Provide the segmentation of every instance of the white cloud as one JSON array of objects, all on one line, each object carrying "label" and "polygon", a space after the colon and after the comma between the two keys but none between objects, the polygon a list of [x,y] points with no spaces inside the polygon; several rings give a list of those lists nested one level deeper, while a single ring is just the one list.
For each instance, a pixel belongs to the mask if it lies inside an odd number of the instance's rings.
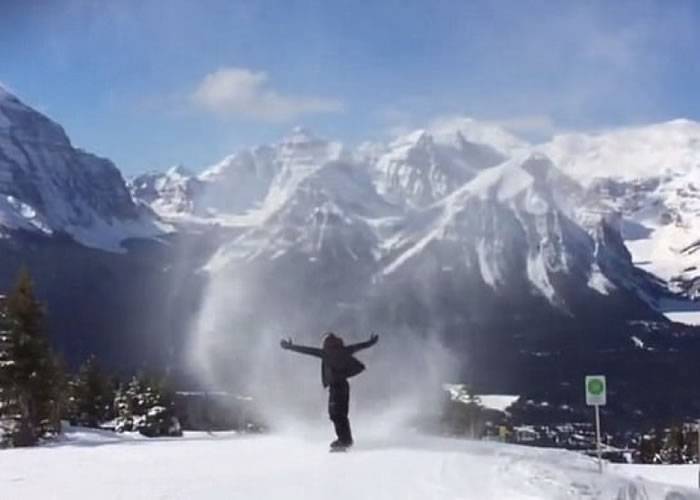
[{"label": "white cloud", "polygon": [[343,108],[342,103],[337,100],[316,97],[283,95],[270,88],[268,76],[265,72],[257,72],[244,68],[229,67],[220,69],[205,76],[191,95],[192,100],[199,108],[224,116],[239,116],[255,120],[279,122],[293,119],[304,114],[340,112]]}]

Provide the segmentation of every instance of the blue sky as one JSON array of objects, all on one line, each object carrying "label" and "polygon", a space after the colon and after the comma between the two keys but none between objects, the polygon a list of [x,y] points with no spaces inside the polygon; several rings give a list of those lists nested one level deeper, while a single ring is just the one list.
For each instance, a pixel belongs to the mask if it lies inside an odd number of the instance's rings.
[{"label": "blue sky", "polygon": [[180,163],[199,170],[240,148],[277,140],[296,124],[303,124],[320,135],[353,143],[424,125],[438,117],[461,114],[501,123],[524,136],[539,139],[558,131],[592,129],[685,117],[700,120],[700,1],[579,1],[397,1],[132,1],[97,2],[85,0],[35,2],[0,0],[0,83],[63,125],[76,145],[113,159],[127,175]]}]

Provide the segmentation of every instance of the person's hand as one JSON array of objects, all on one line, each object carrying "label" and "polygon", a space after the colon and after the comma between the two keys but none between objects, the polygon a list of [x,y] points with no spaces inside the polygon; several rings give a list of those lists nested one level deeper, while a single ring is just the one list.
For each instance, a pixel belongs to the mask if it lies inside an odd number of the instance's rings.
[{"label": "person's hand", "polygon": [[372,344],[376,344],[378,340],[379,336],[375,333],[373,332],[370,337],[370,341]]},{"label": "person's hand", "polygon": [[280,344],[283,349],[289,349],[293,344],[292,339],[290,338],[286,339],[282,339],[280,343]]}]

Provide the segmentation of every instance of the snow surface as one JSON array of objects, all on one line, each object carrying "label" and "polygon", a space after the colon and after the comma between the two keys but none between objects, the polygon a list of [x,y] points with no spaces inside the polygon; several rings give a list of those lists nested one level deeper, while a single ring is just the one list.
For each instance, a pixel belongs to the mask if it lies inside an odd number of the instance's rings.
[{"label": "snow surface", "polygon": [[[361,438],[354,449],[344,454],[329,454],[326,441],[318,437],[278,435],[248,436],[231,433],[186,433],[184,438],[152,439],[94,431],[72,429],[62,443],[36,448],[0,451],[0,490],[2,498],[74,500],[89,499],[283,499],[287,500],[370,499],[452,499],[555,499],[559,500],[589,498],[625,500],[700,499],[694,490],[661,483],[668,480],[690,486],[691,467],[679,473],[669,467],[646,468],[611,466],[601,476],[593,459],[567,451],[432,437]],[[653,482],[637,476],[652,477],[659,482]]]},{"label": "snow surface", "polygon": [[690,489],[697,489],[699,485],[699,465],[668,465],[664,466],[640,464],[610,464],[610,470],[634,479],[641,478],[654,481],[686,487]]}]

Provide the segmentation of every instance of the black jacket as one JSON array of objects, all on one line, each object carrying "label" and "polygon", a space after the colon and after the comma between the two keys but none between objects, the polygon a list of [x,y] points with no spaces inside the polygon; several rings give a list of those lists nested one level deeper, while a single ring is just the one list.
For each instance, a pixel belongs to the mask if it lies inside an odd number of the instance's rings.
[{"label": "black jacket", "polygon": [[357,351],[368,348],[375,344],[377,339],[372,339],[365,342],[344,346],[337,347],[330,349],[325,349],[289,344],[285,348],[300,353],[309,355],[321,358],[322,362],[321,371],[323,388],[328,386],[345,380],[362,372],[365,368],[364,364],[358,360],[352,355]]}]

